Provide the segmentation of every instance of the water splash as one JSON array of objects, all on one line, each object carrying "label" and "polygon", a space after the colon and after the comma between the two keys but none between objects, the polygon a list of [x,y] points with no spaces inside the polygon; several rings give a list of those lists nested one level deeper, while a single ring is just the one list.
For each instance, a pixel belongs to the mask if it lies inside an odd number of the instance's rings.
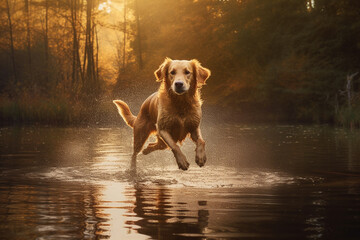
[{"label": "water splash", "polygon": [[136,172],[131,171],[125,167],[110,171],[103,171],[107,169],[101,169],[90,167],[86,168],[74,167],[57,167],[51,168],[44,172],[32,173],[25,175],[30,178],[53,179],[69,182],[79,182],[93,184],[102,184],[105,182],[125,182],[130,184],[135,182],[138,184],[149,185],[153,184],[164,185],[168,185],[174,188],[181,187],[206,188],[251,188],[272,187],[280,185],[288,185],[306,181],[310,183],[321,180],[308,177],[292,176],[282,172],[277,172],[249,169],[244,169],[240,171],[230,167],[218,166],[209,166],[202,168],[191,168],[187,171],[181,171],[174,167],[160,167],[148,169],[141,169]]}]

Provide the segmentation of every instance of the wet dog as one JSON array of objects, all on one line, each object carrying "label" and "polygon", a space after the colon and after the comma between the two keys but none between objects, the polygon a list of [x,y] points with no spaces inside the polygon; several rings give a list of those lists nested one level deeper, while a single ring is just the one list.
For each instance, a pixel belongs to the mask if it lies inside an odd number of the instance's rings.
[{"label": "wet dog", "polygon": [[202,103],[199,90],[210,76],[210,70],[201,66],[197,60],[172,60],[167,58],[154,73],[157,81],[161,83],[159,90],[147,98],[142,105],[138,115],[134,116],[125,102],[118,100],[113,101],[117,107],[120,114],[126,123],[133,128],[134,137],[132,161],[132,165],[136,164],[136,158],[150,134],[156,133],[157,137],[157,141],[148,145],[142,152],[145,155],[157,150],[165,149],[169,147],[172,151],[174,155],[179,168],[186,171],[190,165],[177,143],[182,141],[189,135],[196,145],[196,154],[195,161],[201,167],[206,163],[205,142],[202,137],[200,129],[200,123],[202,115],[201,107]]}]

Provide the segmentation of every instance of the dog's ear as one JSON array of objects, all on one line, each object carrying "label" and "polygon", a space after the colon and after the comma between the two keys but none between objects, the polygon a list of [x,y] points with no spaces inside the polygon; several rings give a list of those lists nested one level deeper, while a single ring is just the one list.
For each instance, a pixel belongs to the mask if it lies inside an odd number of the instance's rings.
[{"label": "dog's ear", "polygon": [[171,59],[167,57],[164,61],[154,73],[156,78],[156,81],[160,82],[165,78],[166,74],[167,71],[170,64],[172,60],[173,59]]},{"label": "dog's ear", "polygon": [[198,60],[194,59],[190,61],[192,62],[193,67],[195,74],[196,72],[197,86],[200,87],[206,84],[206,80],[210,77],[211,73],[211,72],[209,69],[202,67],[200,62]]}]

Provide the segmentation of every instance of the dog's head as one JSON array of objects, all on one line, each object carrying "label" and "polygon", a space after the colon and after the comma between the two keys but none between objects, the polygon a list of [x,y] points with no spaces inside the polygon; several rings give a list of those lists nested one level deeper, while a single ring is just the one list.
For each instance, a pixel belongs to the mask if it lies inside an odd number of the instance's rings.
[{"label": "dog's head", "polygon": [[154,73],[158,81],[164,81],[168,88],[170,88],[176,95],[181,95],[187,92],[192,88],[194,89],[199,88],[204,85],[206,81],[210,76],[211,73],[209,69],[202,67],[200,63],[195,59],[189,61],[187,60],[171,60],[170,58],[166,58],[164,61]]}]

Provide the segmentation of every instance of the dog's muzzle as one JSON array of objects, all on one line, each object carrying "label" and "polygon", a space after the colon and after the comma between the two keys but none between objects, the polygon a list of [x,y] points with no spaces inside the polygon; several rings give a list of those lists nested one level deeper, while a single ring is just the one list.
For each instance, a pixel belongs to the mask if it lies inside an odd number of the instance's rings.
[{"label": "dog's muzzle", "polygon": [[184,85],[184,83],[179,81],[180,82],[175,82],[174,85],[175,85],[175,89],[174,89],[177,94],[181,94],[185,92]]}]

